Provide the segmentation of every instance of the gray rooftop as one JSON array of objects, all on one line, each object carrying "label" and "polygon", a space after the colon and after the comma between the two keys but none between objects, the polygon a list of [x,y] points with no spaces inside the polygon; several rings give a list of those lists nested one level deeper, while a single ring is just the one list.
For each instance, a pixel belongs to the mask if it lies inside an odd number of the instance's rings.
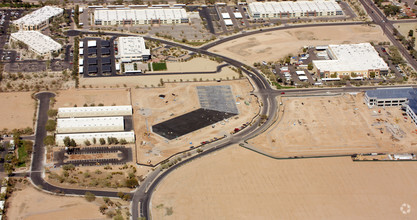
[{"label": "gray rooftop", "polygon": [[204,109],[214,110],[228,113],[239,114],[230,86],[197,86],[198,95],[201,107]]},{"label": "gray rooftop", "polygon": [[411,99],[416,98],[416,90],[410,87],[406,87],[408,88],[394,88],[382,89],[370,90],[366,91],[367,96],[371,98],[384,99],[400,98],[404,98]]}]

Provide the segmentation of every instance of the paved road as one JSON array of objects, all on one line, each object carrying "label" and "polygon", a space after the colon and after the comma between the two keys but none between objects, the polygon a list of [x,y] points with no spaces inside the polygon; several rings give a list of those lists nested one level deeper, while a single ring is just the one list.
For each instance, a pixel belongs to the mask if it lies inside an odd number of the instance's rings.
[{"label": "paved road", "polygon": [[397,40],[393,34],[394,27],[392,23],[392,21],[388,20],[386,17],[377,7],[371,0],[360,0],[361,3],[364,7],[366,11],[375,23],[381,27],[383,31],[383,32],[387,37],[393,44],[393,45],[397,47],[400,53],[404,56],[406,60],[414,69],[415,70],[417,70],[417,61],[413,58],[402,44]]},{"label": "paved road", "polygon": [[116,192],[93,190],[75,189],[63,188],[51,185],[45,181],[42,176],[45,158],[45,147],[43,141],[46,136],[46,131],[45,126],[48,119],[47,113],[49,106],[50,98],[55,97],[55,94],[48,92],[42,92],[35,95],[39,102],[36,129],[35,143],[33,149],[33,155],[30,174],[30,177],[33,183],[42,189],[51,192],[56,193],[60,193],[76,195],[84,195],[87,191],[99,196],[114,197],[118,197]]}]

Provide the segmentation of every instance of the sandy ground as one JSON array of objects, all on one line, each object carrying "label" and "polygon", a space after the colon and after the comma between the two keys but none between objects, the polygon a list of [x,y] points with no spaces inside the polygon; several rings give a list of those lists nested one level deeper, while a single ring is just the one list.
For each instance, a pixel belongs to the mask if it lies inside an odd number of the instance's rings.
[{"label": "sandy ground", "polygon": [[[125,85],[129,87],[157,87],[160,83],[161,78],[165,82],[179,82],[182,80],[183,82],[204,81],[210,81],[222,79],[223,80],[236,78],[237,80],[240,75],[228,67],[222,69],[222,71],[218,73],[208,74],[195,74],[161,75],[152,76],[152,74],[126,77],[126,76],[117,77],[91,78],[80,78],[80,85],[88,87],[108,87],[122,87]],[[173,63],[168,66],[168,71],[158,71],[158,73],[184,71],[182,72],[210,71],[214,71],[218,65],[223,65],[214,61],[204,58],[195,58],[188,62],[182,63]]]},{"label": "sandy ground", "polygon": [[130,101],[129,90],[125,88],[121,88],[119,89],[75,89],[63,90],[59,91],[56,97],[56,103],[54,108],[65,107],[72,107],[76,105],[81,108],[85,103],[89,105],[94,104],[97,106],[100,102],[106,106],[114,105],[130,105]]},{"label": "sandy ground", "polygon": [[12,198],[8,200],[10,205],[7,212],[7,218],[16,220],[19,219],[34,220],[57,219],[105,219],[105,216],[99,212],[99,204],[95,202],[87,202],[83,197],[71,197],[55,196],[41,192],[30,186],[20,191],[13,193]]},{"label": "sandy ground", "polygon": [[3,107],[0,110],[0,120],[1,122],[0,129],[6,128],[10,131],[14,129],[20,129],[28,127],[33,127],[33,119],[35,110],[36,102],[35,100],[31,98],[31,92],[14,92],[10,93],[0,93],[0,103],[3,103]]},{"label": "sandy ground", "polygon": [[[399,152],[416,150],[416,138],[415,125],[411,123],[410,119],[405,120],[399,107],[381,108],[377,108],[369,109],[364,103],[363,98],[363,94],[353,95],[347,94],[341,96],[319,97],[282,98],[283,107],[281,105],[280,114],[284,109],[283,115],[268,131],[249,141],[252,146],[274,156],[280,157],[295,156],[327,155],[378,152]],[[395,139],[392,138],[394,132]],[[389,130],[392,128],[393,133]]]},{"label": "sandy ground", "polygon": [[314,27],[312,28],[308,28],[270,32],[266,33],[262,33],[241,38],[217,46],[210,49],[211,52],[215,52],[251,65],[255,62],[266,61],[276,61],[289,54],[295,54],[299,53],[301,48],[305,46],[310,46],[334,44],[370,42],[388,41],[379,27],[362,25],[353,25],[351,26]]},{"label": "sandy ground", "polygon": [[394,24],[394,26],[402,35],[408,39],[408,34],[409,30],[413,30],[414,31],[414,35],[412,36],[416,37],[417,35],[416,31],[417,27],[417,22],[413,23],[400,23]]},{"label": "sandy ground", "polygon": [[167,62],[167,70],[163,71],[158,71],[148,72],[150,73],[154,73],[173,72],[197,72],[201,71],[205,72],[210,71],[215,71],[217,66],[220,65],[218,62],[210,60],[210,59],[199,57],[195,58],[194,58],[189,61],[185,62]]},{"label": "sandy ground", "polygon": [[[137,158],[140,163],[147,163],[150,159],[152,164],[162,160],[177,152],[189,149],[190,146],[198,146],[201,142],[209,140],[215,137],[218,138],[230,133],[233,129],[251,120],[259,110],[259,105],[256,98],[248,93],[253,89],[246,78],[241,80],[216,82],[182,83],[172,83],[166,84],[165,88],[145,89],[132,89],[132,102],[134,110],[134,124],[136,136],[137,152]],[[223,124],[217,123],[214,129],[210,126],[193,132],[176,139],[168,140],[152,132],[149,136],[145,133],[151,130],[151,126],[200,108],[197,93],[196,86],[208,86],[210,85],[230,85],[233,93],[236,99],[238,109],[240,114],[236,117],[231,118]],[[163,99],[159,98],[161,94],[167,96]],[[244,101],[250,102],[245,106]],[[172,94],[176,94],[175,98]]]},{"label": "sandy ground", "polygon": [[[275,160],[236,146],[235,145],[187,164],[176,170],[165,179],[158,187],[152,198],[152,219],[413,219],[417,218],[417,213],[414,209],[417,205],[417,190],[414,186],[417,179],[417,164],[408,162],[352,162],[350,157],[312,159]],[[403,203],[409,204],[412,212],[404,216],[400,209]],[[166,208],[172,208],[172,215],[167,215]]]}]

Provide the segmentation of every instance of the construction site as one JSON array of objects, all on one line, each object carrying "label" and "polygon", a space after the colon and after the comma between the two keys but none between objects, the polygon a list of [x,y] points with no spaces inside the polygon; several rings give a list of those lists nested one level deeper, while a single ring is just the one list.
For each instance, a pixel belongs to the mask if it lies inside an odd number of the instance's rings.
[{"label": "construction site", "polygon": [[227,81],[215,82],[204,82],[194,83],[167,83],[164,88],[147,89],[145,94],[143,89],[138,89],[132,90],[132,105],[134,110],[133,119],[134,128],[136,136],[137,162],[143,164],[155,164],[176,153],[184,151],[221,139],[250,122],[259,113],[259,103],[255,96],[249,95],[252,88],[247,79]]},{"label": "construction site", "polygon": [[370,108],[364,102],[364,97],[362,93],[331,96],[309,97],[282,97],[279,112],[279,119],[269,130],[249,142],[249,146],[267,154],[277,157],[299,157],[343,155],[348,155],[364,153],[397,153],[410,152],[417,149],[417,131],[412,121],[400,107],[378,107]]}]

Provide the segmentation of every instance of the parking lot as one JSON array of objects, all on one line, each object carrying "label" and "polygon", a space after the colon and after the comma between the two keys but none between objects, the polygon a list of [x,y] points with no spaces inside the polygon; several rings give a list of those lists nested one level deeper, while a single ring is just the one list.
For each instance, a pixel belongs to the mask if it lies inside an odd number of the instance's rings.
[{"label": "parking lot", "polygon": [[[75,148],[71,148],[67,150],[63,148],[59,150],[54,152],[54,166],[61,166],[67,164],[72,164],[76,166],[85,166],[112,165],[118,165],[127,163],[132,161],[132,149],[124,146],[109,146],[105,147],[95,147]],[[97,154],[117,154],[117,158],[108,158],[92,159],[88,159],[70,160],[68,159],[70,155],[93,155]]]},{"label": "parking lot", "polygon": [[86,77],[92,77],[115,76],[120,76],[116,74],[115,56],[114,51],[114,43],[115,37],[112,38],[108,40],[104,40],[100,38],[86,38],[82,39],[83,44],[83,48],[80,48],[80,54],[82,50],[84,52],[79,56],[83,58],[83,65],[79,68],[82,68],[81,73]]}]

